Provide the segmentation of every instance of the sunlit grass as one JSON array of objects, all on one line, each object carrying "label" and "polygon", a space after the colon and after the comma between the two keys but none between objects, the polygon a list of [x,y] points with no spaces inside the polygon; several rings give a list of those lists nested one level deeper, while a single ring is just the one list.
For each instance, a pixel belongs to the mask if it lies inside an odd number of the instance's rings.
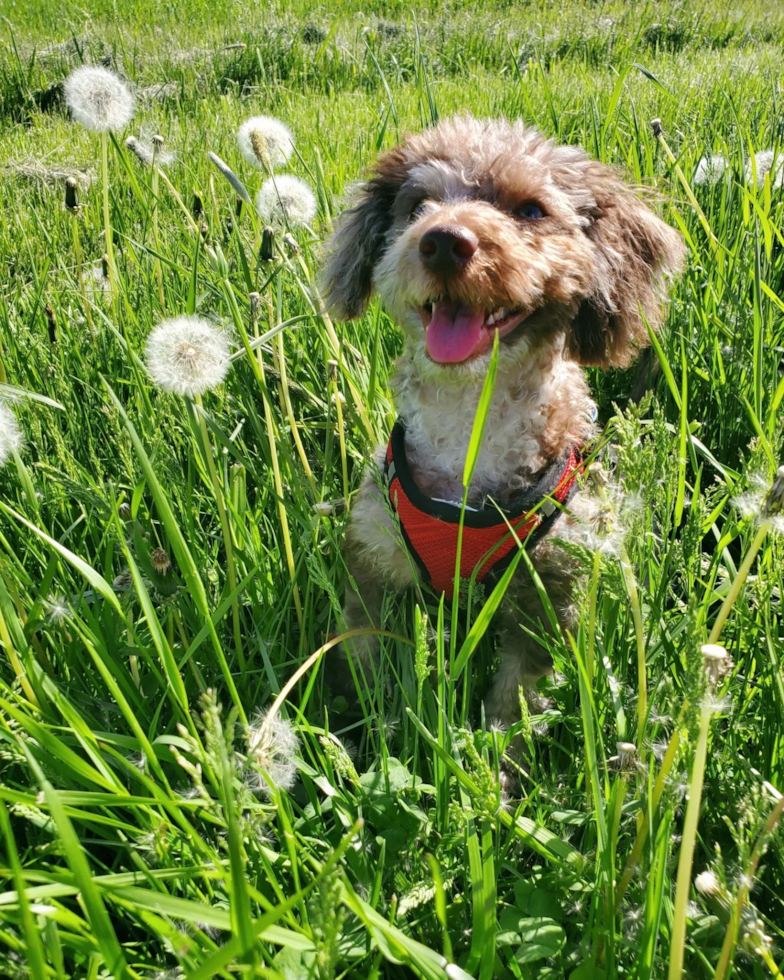
[{"label": "sunlit grass", "polygon": [[[784,935],[782,586],[781,487],[784,327],[782,193],[768,177],[757,187],[743,179],[756,152],[779,148],[782,20],[776,4],[577,4],[410,7],[394,3],[309,12],[304,4],[261,12],[224,3],[173,6],[94,3],[92,17],[48,3],[13,10],[0,49],[0,143],[4,208],[0,209],[0,393],[25,441],[0,433],[0,875],[0,974],[11,977],[455,977],[575,978],[695,976],[778,976]],[[628,402],[634,372],[591,375],[609,445],[601,464],[617,488],[606,498],[623,545],[587,555],[589,572],[577,634],[540,637],[554,656],[553,708],[506,731],[486,730],[481,703],[494,667],[485,596],[454,612],[425,590],[386,599],[378,672],[357,679],[355,698],[333,697],[328,686],[342,632],[343,530],[364,466],[395,417],[386,381],[400,336],[377,304],[357,324],[335,325],[323,313],[316,286],[320,252],[347,185],[400,133],[457,110],[522,116],[558,139],[579,144],[657,194],[663,215],[684,232],[691,259],[655,348],[654,392],[638,408]],[[274,113],[294,132],[296,152],[276,173],[291,172],[313,187],[317,219],[270,236],[249,206],[269,173],[244,161],[235,136],[245,118]],[[154,385],[144,358],[149,335],[164,319],[201,316],[230,333],[231,359],[224,383],[177,395]],[[141,96],[131,128],[100,143],[65,117],[53,88],[75,65],[108,55]],[[500,800],[499,758],[517,733],[528,745],[518,802]],[[155,134],[175,156],[144,164],[124,143]],[[713,153],[727,158],[727,175],[711,186],[694,180],[700,158]],[[701,649],[710,642],[727,648],[729,669],[708,677]],[[215,152],[246,189],[243,202],[206,153]],[[78,209],[64,187],[67,174],[77,179]],[[116,268],[116,284],[103,276],[107,250]]]}]

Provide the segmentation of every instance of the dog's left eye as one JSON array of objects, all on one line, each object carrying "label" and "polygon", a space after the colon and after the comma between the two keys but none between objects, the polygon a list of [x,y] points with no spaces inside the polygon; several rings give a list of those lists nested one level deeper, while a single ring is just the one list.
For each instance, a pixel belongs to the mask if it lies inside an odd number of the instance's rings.
[{"label": "dog's left eye", "polygon": [[516,209],[515,213],[518,217],[526,219],[539,219],[545,217],[545,213],[541,207],[535,203],[531,202],[526,202]]}]

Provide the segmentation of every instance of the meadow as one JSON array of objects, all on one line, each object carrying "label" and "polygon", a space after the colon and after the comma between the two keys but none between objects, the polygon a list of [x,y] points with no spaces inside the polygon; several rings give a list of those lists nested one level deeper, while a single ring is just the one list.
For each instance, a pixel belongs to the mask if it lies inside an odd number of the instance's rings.
[{"label": "meadow", "polygon": [[[782,622],[784,462],[784,110],[781,87],[784,14],[776,0],[449,2],[238,3],[234,0],[89,0],[81,5],[0,1],[0,880],[0,976],[11,978],[387,978],[780,978],[784,944],[784,626]],[[590,372],[603,426],[612,540],[586,550],[587,583],[577,634],[540,637],[556,663],[551,709],[504,732],[487,727],[481,705],[494,667],[485,593],[453,611],[425,588],[386,600],[380,668],[348,698],[330,692],[345,572],[340,550],[348,511],[373,446],[385,440],[396,413],[386,384],[400,336],[377,301],[360,322],[332,323],[316,288],[320,256],[347,187],[399,135],[457,111],[522,118],[559,140],[580,145],[656,195],[658,211],[683,232],[690,256],[654,350],[648,393],[632,401],[635,371]],[[313,188],[317,215],[273,234],[206,153],[216,153],[254,199],[266,176],[242,158],[235,135],[243,120],[260,113],[278,118],[294,133],[294,152],[285,167]],[[231,352],[219,385],[176,393],[152,378],[147,339],[164,319],[196,314],[221,330]],[[134,89],[137,108],[128,126],[104,139],[68,117],[61,83],[79,64],[107,65]],[[498,760],[516,734],[529,746],[518,800],[499,796]]]}]

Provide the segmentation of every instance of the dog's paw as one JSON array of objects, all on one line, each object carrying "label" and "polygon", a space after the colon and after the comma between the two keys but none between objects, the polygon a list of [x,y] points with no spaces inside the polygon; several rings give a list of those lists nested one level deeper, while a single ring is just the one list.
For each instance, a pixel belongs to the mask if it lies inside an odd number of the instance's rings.
[{"label": "dog's paw", "polygon": [[377,669],[379,645],[377,636],[370,634],[355,636],[339,645],[332,651],[329,669],[326,674],[327,684],[334,695],[343,696],[350,700],[356,699],[357,683],[372,686]]}]

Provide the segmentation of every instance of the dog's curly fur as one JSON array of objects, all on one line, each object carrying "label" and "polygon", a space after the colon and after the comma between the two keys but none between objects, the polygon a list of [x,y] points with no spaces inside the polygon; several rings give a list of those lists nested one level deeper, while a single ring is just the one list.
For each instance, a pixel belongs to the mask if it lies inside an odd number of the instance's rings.
[{"label": "dog's curly fur", "polygon": [[[656,329],[662,321],[667,280],[681,268],[685,251],[679,233],[658,218],[614,170],[593,160],[580,148],[558,145],[518,121],[483,121],[460,115],[414,136],[380,156],[333,236],[322,279],[329,307],[338,318],[361,316],[375,288],[406,336],[393,384],[398,412],[406,420],[406,450],[413,477],[429,496],[460,501],[467,445],[490,355],[488,350],[458,364],[438,364],[428,356],[420,311],[431,300],[445,295],[473,309],[521,309],[526,319],[501,341],[496,381],[482,448],[470,487],[469,502],[475,505],[489,496],[501,503],[522,489],[571,442],[585,444],[592,438],[595,410],[582,369],[586,366],[626,366],[648,341],[647,323]],[[345,612],[347,628],[377,623],[384,588],[401,589],[412,583],[417,574],[388,510],[376,471],[369,473],[352,510],[345,552],[353,585],[348,585]],[[486,704],[489,715],[508,725],[519,718],[518,687],[535,703],[534,682],[550,668],[547,652],[518,627],[523,615],[538,615],[547,626],[538,596],[526,574],[520,572],[499,618],[501,665]],[[579,493],[553,531],[532,549],[532,558],[565,628],[571,625],[577,568],[552,539],[568,537],[581,510]],[[423,235],[435,226],[467,229],[479,245],[473,257],[444,279],[423,264],[419,246]],[[531,220],[519,215],[521,204],[535,204],[544,216]],[[372,658],[374,645],[369,639],[357,653]]]}]

